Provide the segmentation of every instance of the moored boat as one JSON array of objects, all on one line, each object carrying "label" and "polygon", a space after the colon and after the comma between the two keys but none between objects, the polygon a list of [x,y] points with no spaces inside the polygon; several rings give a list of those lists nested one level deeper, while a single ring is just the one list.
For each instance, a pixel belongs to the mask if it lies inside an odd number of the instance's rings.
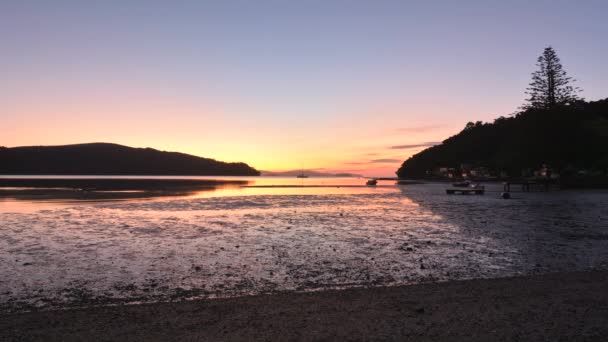
[{"label": "moored boat", "polygon": [[464,195],[468,194],[483,195],[485,192],[485,188],[483,185],[472,183],[471,183],[467,186],[456,186],[454,183],[452,188],[448,189],[446,189],[446,193],[449,194],[460,194]]}]

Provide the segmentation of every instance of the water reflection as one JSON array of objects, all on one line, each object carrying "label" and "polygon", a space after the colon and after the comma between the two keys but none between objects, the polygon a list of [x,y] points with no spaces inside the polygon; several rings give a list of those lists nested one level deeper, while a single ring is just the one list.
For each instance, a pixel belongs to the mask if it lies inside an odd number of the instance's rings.
[{"label": "water reflection", "polygon": [[0,176],[0,212],[30,210],[35,210],[42,205],[58,207],[62,204],[71,205],[110,201],[163,200],[182,198],[196,198],[269,195],[323,195],[358,194],[387,191],[395,191],[391,181],[374,188],[366,187],[364,179],[335,177],[302,179],[293,177],[220,177],[198,176],[35,176]]},{"label": "water reflection", "polygon": [[164,179],[160,180],[151,178],[146,179],[110,178],[101,179],[85,178],[39,178],[35,179],[19,178],[6,179],[0,179],[0,212],[16,212],[33,211],[43,208],[55,208],[76,205],[84,205],[102,202],[154,200],[184,197],[190,197],[223,189],[237,188],[247,184],[247,181],[239,180],[214,180]]}]

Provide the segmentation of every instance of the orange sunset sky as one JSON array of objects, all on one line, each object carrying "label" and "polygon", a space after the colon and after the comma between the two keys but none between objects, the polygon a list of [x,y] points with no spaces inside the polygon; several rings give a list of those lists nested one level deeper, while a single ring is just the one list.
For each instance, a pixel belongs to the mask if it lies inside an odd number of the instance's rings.
[{"label": "orange sunset sky", "polygon": [[7,146],[72,144],[90,142],[107,142],[181,152],[228,161],[243,161],[260,170],[321,169],[327,172],[349,172],[373,176],[392,176],[403,160],[420,150],[459,132],[468,121],[486,121],[513,113],[525,98],[524,92],[541,50],[550,43],[556,48],[566,69],[578,79],[586,99],[598,99],[608,94],[607,68],[599,68],[608,52],[604,41],[608,31],[598,7],[578,4],[575,13],[565,4],[547,10],[541,3],[513,2],[508,4],[480,2],[410,3],[403,1],[273,1],[87,2],[67,1],[34,3],[26,1],[0,5],[0,145]]}]

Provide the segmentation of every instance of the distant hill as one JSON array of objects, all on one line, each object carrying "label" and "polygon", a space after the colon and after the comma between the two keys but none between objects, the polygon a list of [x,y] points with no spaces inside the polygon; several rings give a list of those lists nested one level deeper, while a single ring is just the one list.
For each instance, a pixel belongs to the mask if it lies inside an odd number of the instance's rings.
[{"label": "distant hill", "polygon": [[91,143],[74,145],[54,146],[39,146],[17,147],[10,148],[0,147],[0,174],[31,175],[177,175],[209,175],[244,176],[259,176],[259,172],[245,163],[228,163],[181,153],[160,151],[150,148],[135,148],[109,143]]},{"label": "distant hill", "polygon": [[261,171],[262,175],[265,176],[290,177],[295,177],[303,173],[308,176],[313,177],[362,177],[361,175],[350,173],[331,173],[323,172],[312,170],[290,170],[288,171]]},{"label": "distant hill", "polygon": [[548,110],[526,110],[512,117],[496,119],[493,123],[470,123],[459,133],[447,139],[440,144],[426,149],[407,159],[396,172],[400,178],[425,178],[437,168],[460,168],[462,164],[487,168],[495,173],[503,172],[512,177],[522,176],[522,170],[530,169],[535,170],[545,164],[563,174],[583,170],[606,175],[608,171],[608,99],[592,102],[579,101],[571,105]]}]

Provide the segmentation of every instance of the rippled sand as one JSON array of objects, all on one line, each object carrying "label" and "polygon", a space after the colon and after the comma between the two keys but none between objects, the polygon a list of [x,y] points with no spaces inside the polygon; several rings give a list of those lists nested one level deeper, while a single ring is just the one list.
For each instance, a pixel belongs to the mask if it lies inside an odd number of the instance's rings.
[{"label": "rippled sand", "polygon": [[512,200],[502,200],[493,192],[481,196],[446,196],[442,185],[413,185],[348,194],[330,194],[236,196],[90,204],[0,214],[0,310],[7,311],[49,307],[231,296],[289,290],[300,291],[363,286],[393,285],[456,279],[496,277],[554,271],[566,271],[608,267],[608,192],[595,191],[516,194]]}]

